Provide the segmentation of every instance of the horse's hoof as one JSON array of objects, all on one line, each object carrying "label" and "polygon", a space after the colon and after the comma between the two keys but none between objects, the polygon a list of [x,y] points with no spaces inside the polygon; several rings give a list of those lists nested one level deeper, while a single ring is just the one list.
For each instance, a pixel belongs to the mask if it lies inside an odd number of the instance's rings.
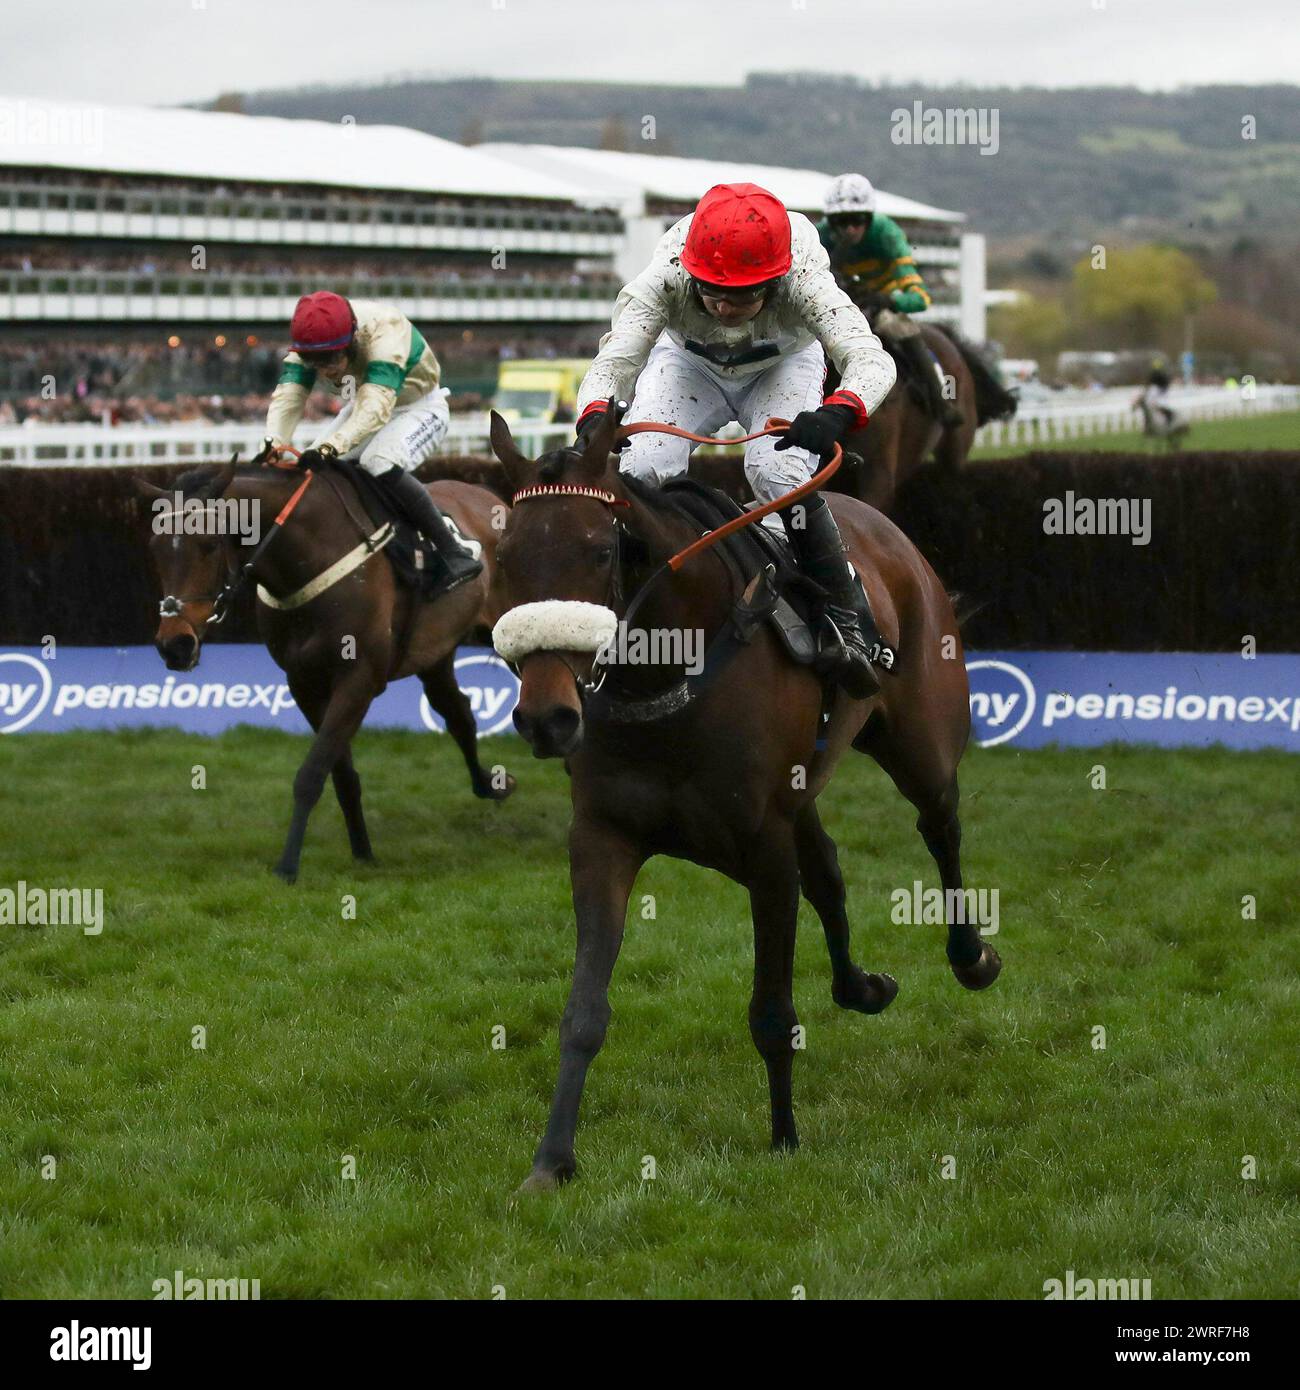
[{"label": "horse's hoof", "polygon": [[284,882],[288,884],[295,884],[298,874],[297,868],[288,867],[282,864],[278,864],[273,868],[273,873]]},{"label": "horse's hoof", "polygon": [[987,941],[983,941],[980,958],[969,966],[960,966],[950,963],[954,976],[963,987],[972,990],[982,990],[992,985],[999,975],[1002,965],[999,955]]},{"label": "horse's hoof", "polygon": [[474,786],[474,792],[477,797],[497,802],[504,801],[513,793],[517,786],[516,779],[507,772],[504,785],[499,787],[494,785],[490,778]]},{"label": "horse's hoof", "polygon": [[353,853],[354,862],[371,866],[376,866],[379,862],[373,853],[368,852],[364,853]]},{"label": "horse's hoof", "polygon": [[871,1015],[880,1013],[891,1003],[898,993],[899,985],[893,977],[884,973],[868,973],[852,965],[849,976],[832,984],[832,998],[838,1006]]},{"label": "horse's hoof", "polygon": [[516,1199],[556,1192],[564,1184],[572,1179],[575,1169],[534,1169],[516,1191],[515,1195]]}]

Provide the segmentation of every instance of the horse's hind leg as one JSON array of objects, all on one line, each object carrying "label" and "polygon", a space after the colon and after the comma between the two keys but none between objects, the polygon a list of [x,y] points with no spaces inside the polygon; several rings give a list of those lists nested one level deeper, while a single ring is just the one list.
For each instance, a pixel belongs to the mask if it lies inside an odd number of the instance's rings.
[{"label": "horse's hind leg", "polygon": [[803,893],[821,920],[833,971],[832,996],[837,1005],[868,1014],[880,1013],[893,1000],[898,990],[897,982],[888,974],[866,973],[850,957],[850,931],[846,911],[846,895],[835,844],[822,826],[816,804],[810,801],[800,812],[795,823],[795,841]]},{"label": "horse's hind leg", "polygon": [[918,811],[917,827],[938,868],[945,895],[948,959],[955,978],[965,987],[976,991],[992,984],[1001,970],[1001,959],[987,939],[981,936],[976,922],[966,920],[960,859],[961,834],[956,758],[945,760],[931,741],[932,735],[929,730],[915,729],[909,738],[885,725],[868,726],[854,746],[871,754]]},{"label": "horse's hind leg", "polygon": [[334,766],[331,773],[336,795],[344,818],[353,857],[359,861],[373,862],[374,857],[362,809],[361,792],[361,780],[354,767],[349,745]]},{"label": "horse's hind leg", "polygon": [[515,790],[515,779],[501,768],[493,774],[484,769],[478,757],[477,726],[468,700],[457,684],[454,671],[454,656],[449,656],[420,677],[430,707],[443,718],[447,730],[461,751],[470,774],[472,789],[475,795],[483,799],[503,800]]}]

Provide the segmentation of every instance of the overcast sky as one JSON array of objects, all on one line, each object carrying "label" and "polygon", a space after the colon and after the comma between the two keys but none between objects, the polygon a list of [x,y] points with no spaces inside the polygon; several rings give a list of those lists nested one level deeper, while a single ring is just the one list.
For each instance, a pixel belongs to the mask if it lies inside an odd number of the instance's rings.
[{"label": "overcast sky", "polygon": [[837,0],[356,0],[35,0],[6,6],[0,50],[0,94],[144,105],[200,101],[224,91],[371,80],[400,73],[734,84],[750,71],[808,70],[847,73],[873,80],[1062,86],[1132,84],[1161,89],[1211,83],[1300,82],[1300,4],[1295,0]]}]

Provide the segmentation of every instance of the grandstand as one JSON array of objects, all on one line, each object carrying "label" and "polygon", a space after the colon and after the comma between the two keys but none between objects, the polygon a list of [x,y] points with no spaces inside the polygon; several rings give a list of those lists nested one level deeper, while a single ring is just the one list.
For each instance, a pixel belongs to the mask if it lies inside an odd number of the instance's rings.
[{"label": "grandstand", "polygon": [[[580,187],[587,198],[618,206],[627,232],[615,266],[625,279],[643,267],[657,239],[669,224],[692,210],[701,195],[713,184],[751,180],[770,190],[790,208],[819,219],[824,192],[833,175],[816,170],[586,148],[487,142],[474,148],[522,168],[540,172]],[[963,231],[964,214],[931,206],[878,189],[879,210],[899,222],[912,242],[919,268],[936,300],[927,316],[957,325],[977,343],[985,340],[985,244],[983,236]]]},{"label": "grandstand", "polygon": [[261,392],[267,379],[265,344],[279,344],[298,296],[319,287],[395,302],[419,324],[442,357],[452,389],[490,390],[499,355],[568,355],[593,349],[616,288],[613,261],[624,240],[618,211],[561,179],[413,130],[179,110],[87,107],[25,99],[0,100],[0,399],[22,412],[52,353],[75,374],[70,390],[61,379],[57,401],[31,401],[37,415],[93,418],[99,389],[170,399],[178,391]]},{"label": "grandstand", "polygon": [[[715,182],[751,179],[767,186],[791,207],[817,216],[828,173],[591,149],[495,144],[466,147],[416,130],[192,110],[86,106],[23,98],[0,98],[0,426],[33,421],[65,424],[220,425],[259,418],[275,378],[288,320],[299,296],[319,288],[396,303],[421,329],[442,361],[454,408],[480,408],[493,389],[502,357],[588,357],[606,324],[618,285],[642,269],[658,236]],[[983,238],[962,231],[963,215],[881,192],[881,208],[906,226],[936,303],[930,313],[983,340]],[[314,398],[308,419],[337,406]]]}]

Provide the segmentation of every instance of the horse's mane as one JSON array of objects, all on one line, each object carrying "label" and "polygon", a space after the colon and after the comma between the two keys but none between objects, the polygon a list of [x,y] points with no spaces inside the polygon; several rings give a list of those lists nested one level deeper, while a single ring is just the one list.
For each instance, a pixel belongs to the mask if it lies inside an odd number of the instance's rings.
[{"label": "horse's mane", "polygon": [[[226,473],[228,465],[199,465],[184,472],[175,480],[173,487],[187,497],[203,498],[216,495],[212,486]],[[276,471],[252,463],[237,464],[231,479],[250,477],[265,478],[276,475]],[[279,470],[287,476],[294,470]]]}]

